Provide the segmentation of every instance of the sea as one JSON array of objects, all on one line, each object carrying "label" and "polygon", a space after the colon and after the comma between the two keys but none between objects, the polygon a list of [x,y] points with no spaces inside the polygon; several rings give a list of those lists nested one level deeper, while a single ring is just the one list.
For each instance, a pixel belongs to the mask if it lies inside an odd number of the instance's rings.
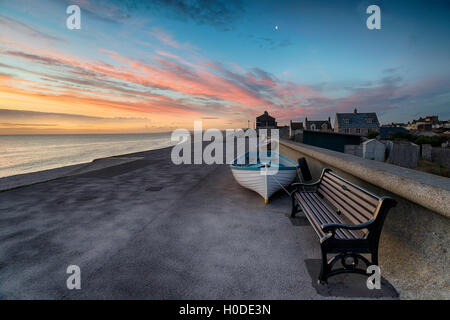
[{"label": "sea", "polygon": [[63,135],[0,135],[0,178],[15,175],[62,167],[65,166],[89,162],[99,158],[137,152],[157,149],[172,146],[171,137],[171,133],[130,134],[85,134]]}]

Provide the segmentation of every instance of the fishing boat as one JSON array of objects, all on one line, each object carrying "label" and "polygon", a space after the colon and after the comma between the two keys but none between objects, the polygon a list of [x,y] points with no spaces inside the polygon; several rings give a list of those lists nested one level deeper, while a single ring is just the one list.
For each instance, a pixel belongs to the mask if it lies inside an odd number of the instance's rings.
[{"label": "fishing boat", "polygon": [[293,181],[297,174],[297,170],[298,166],[296,162],[278,153],[272,152],[268,152],[266,157],[260,157],[259,152],[248,152],[236,158],[230,165],[232,173],[236,181],[242,186],[256,192],[262,196],[267,204],[270,196],[278,190],[287,186]]}]

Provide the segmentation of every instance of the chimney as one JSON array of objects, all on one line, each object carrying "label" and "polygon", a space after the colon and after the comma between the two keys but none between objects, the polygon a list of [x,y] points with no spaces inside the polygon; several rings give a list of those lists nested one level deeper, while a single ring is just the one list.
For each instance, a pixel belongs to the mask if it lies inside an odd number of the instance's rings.
[{"label": "chimney", "polygon": [[355,106],[354,113],[355,114],[357,114],[357,108]]}]

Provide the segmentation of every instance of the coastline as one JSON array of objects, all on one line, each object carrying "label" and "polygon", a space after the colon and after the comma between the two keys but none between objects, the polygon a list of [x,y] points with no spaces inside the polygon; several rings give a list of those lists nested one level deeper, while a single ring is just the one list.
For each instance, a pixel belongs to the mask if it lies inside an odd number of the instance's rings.
[{"label": "coastline", "polygon": [[145,152],[173,148],[170,146],[166,147],[137,152],[122,154],[106,157],[98,158],[91,161],[44,170],[8,176],[0,178],[0,192],[2,192],[14,189],[19,188],[63,178],[90,172],[127,163],[142,159],[142,157],[138,155]]}]

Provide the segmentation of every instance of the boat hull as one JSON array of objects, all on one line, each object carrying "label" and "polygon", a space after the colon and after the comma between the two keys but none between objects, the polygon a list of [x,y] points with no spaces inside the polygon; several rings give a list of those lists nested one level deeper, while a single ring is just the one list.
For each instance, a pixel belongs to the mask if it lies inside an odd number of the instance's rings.
[{"label": "boat hull", "polygon": [[238,169],[232,168],[232,173],[236,181],[242,186],[249,189],[254,191],[261,195],[264,199],[266,203],[272,194],[281,189],[281,185],[284,187],[288,186],[294,179],[296,175],[296,170],[295,168],[288,170],[279,170],[276,174],[272,175],[266,175],[260,172],[260,170],[252,170]]}]

